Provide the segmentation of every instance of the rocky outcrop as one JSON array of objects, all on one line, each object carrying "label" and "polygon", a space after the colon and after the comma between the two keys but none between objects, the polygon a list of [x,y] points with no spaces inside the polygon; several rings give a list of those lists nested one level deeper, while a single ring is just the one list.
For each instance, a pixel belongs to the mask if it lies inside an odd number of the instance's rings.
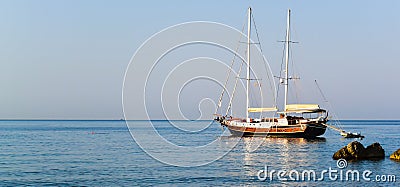
[{"label": "rocky outcrop", "polygon": [[398,149],[398,150],[394,152],[394,153],[390,155],[390,159],[391,159],[395,160],[400,161],[400,149]]},{"label": "rocky outcrop", "polygon": [[365,149],[363,145],[359,142],[355,141],[350,143],[346,146],[337,151],[333,156],[333,159],[337,160],[342,158],[348,160],[356,159],[358,154],[360,154],[361,150],[363,150]]},{"label": "rocky outcrop", "polygon": [[333,156],[333,159],[338,160],[338,159],[355,160],[367,160],[372,159],[370,160],[383,159],[384,157],[384,150],[379,143],[374,143],[369,146],[366,149],[359,141],[355,141],[350,143],[346,146],[337,151]]},{"label": "rocky outcrop", "polygon": [[368,146],[367,147],[365,150],[361,155],[363,157],[365,157],[365,159],[384,159],[385,155],[384,149],[382,147],[379,143],[376,142]]}]

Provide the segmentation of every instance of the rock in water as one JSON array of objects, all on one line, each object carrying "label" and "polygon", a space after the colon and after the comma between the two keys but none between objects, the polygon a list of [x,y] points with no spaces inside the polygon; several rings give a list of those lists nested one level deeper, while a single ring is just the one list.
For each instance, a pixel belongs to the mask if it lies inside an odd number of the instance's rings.
[{"label": "rock in water", "polygon": [[333,159],[337,160],[342,158],[348,160],[352,160],[357,159],[357,157],[361,151],[365,149],[363,145],[359,142],[357,141],[355,141],[348,144],[348,145],[342,148],[333,155]]},{"label": "rock in water", "polygon": [[357,158],[365,149],[363,145],[359,142],[357,141],[356,141],[349,143],[346,147],[346,148],[350,155],[352,155],[356,157]]},{"label": "rock in water", "polygon": [[400,149],[398,149],[398,150],[394,152],[394,153],[390,155],[390,159],[394,159],[395,160],[400,161]]},{"label": "rock in water", "polygon": [[350,143],[346,146],[337,151],[333,156],[333,159],[338,160],[338,159],[355,160],[376,159],[383,159],[384,157],[384,150],[379,143],[374,143],[369,146],[366,149],[359,141],[355,141]]},{"label": "rock in water", "polygon": [[361,156],[365,159],[383,159],[385,156],[384,150],[378,142],[372,144],[365,149],[364,153],[361,154]]}]

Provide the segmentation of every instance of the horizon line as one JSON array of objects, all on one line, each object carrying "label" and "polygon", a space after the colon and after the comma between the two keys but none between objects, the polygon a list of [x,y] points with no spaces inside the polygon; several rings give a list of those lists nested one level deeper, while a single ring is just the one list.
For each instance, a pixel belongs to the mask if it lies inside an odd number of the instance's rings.
[{"label": "horizon line", "polygon": [[[201,120],[195,119],[131,119],[127,120],[122,118],[118,119],[85,119],[73,118],[69,119],[57,118],[33,118],[35,119],[29,118],[14,118],[6,119],[8,118],[1,119],[0,117],[0,121],[149,121],[147,120],[154,121],[205,121],[214,120],[212,119],[199,119]],[[385,120],[386,121],[400,121],[400,119],[337,119],[333,120],[329,120],[332,121],[338,120],[343,121],[351,120],[364,121],[371,121],[369,120],[381,121]]]}]

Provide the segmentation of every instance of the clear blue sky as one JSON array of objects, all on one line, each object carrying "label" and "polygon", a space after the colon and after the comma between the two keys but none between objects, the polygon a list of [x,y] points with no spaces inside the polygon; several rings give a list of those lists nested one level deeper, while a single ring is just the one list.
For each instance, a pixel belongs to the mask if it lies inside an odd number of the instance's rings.
[{"label": "clear blue sky", "polygon": [[291,8],[293,13],[294,40],[301,42],[293,48],[293,54],[304,79],[318,80],[325,94],[340,118],[351,119],[400,119],[398,112],[400,89],[399,85],[400,75],[399,49],[400,37],[400,1],[321,1],[317,0],[301,1],[296,0],[288,1],[152,1],[56,0],[1,0],[0,8],[0,119],[40,119],[44,118],[57,119],[118,119],[122,117],[122,105],[121,101],[122,87],[125,70],[134,52],[148,37],[169,26],[188,21],[212,21],[227,24],[240,30],[247,7],[252,6],[265,53],[270,63],[280,64],[282,44],[275,42],[283,39],[285,23],[286,9]]}]

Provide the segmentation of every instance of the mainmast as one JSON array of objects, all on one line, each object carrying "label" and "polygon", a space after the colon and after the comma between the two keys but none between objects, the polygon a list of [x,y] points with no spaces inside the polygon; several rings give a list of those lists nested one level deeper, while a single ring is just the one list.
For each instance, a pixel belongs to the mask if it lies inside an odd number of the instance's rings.
[{"label": "mainmast", "polygon": [[249,115],[249,110],[248,112],[249,106],[249,93],[250,75],[250,45],[251,21],[251,7],[249,7],[248,10],[248,26],[247,43],[247,67],[246,84],[246,121],[249,122],[250,122]]},{"label": "mainmast", "polygon": [[285,58],[285,66],[286,64],[285,71],[285,77],[284,81],[285,89],[284,108],[285,113],[287,109],[288,92],[289,80],[289,72],[288,68],[289,64],[289,53],[290,35],[290,9],[288,9],[287,22],[286,38],[285,43],[286,43]]}]

